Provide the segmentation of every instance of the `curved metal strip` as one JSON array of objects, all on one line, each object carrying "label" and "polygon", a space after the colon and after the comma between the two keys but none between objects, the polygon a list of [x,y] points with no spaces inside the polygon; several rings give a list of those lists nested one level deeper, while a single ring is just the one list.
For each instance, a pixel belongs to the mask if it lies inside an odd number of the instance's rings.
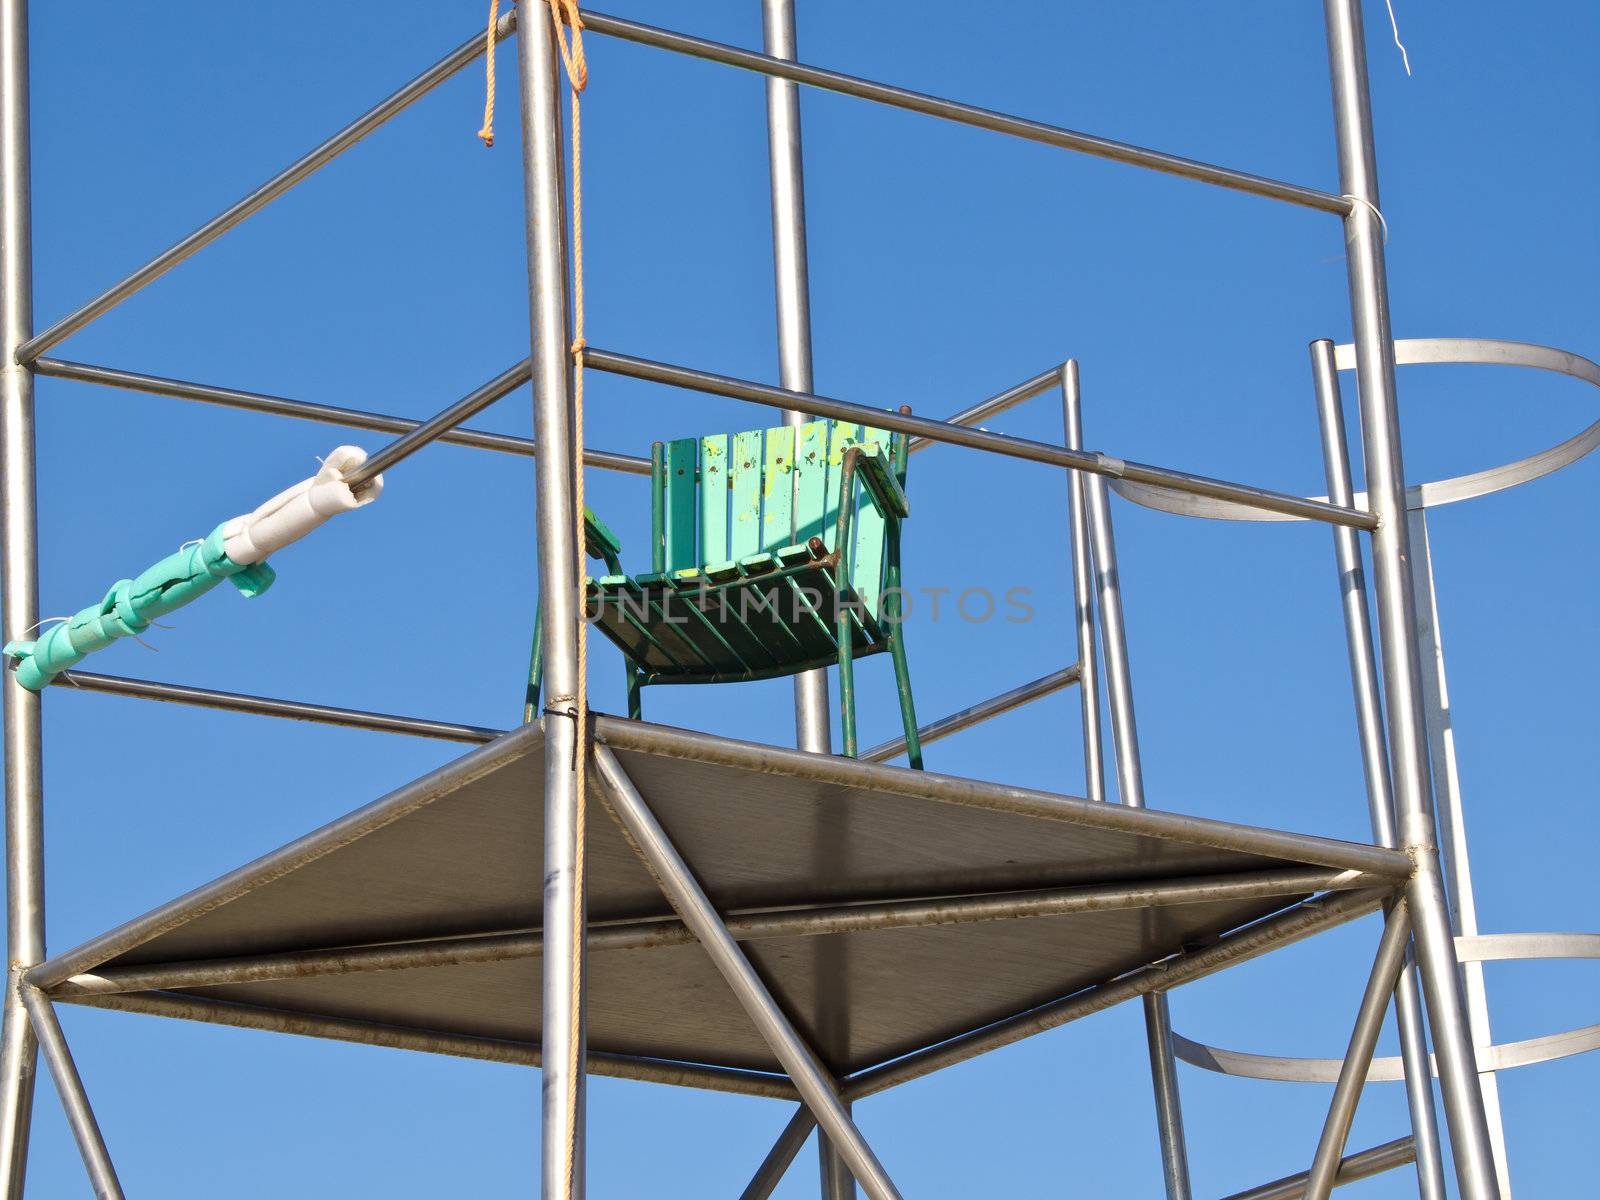
[{"label": "curved metal strip", "polygon": [[[1343,1059],[1260,1055],[1221,1048],[1197,1042],[1173,1032],[1172,1041],[1175,1055],[1187,1063],[1213,1072],[1238,1077],[1298,1083],[1337,1083]],[[1457,956],[1462,961],[1503,961],[1548,959],[1600,959],[1600,933],[1515,933],[1466,936],[1456,938]],[[1563,1058],[1600,1048],[1600,1023],[1571,1030],[1478,1049],[1481,1071],[1504,1070]],[[1374,1058],[1367,1076],[1368,1082],[1398,1081],[1403,1078],[1402,1060],[1398,1057]]]},{"label": "curved metal strip", "polygon": [[1600,1024],[1501,1045],[1489,1048],[1487,1070],[1502,1070],[1569,1057],[1600,1047]]},{"label": "curved metal strip", "polygon": [[1579,959],[1600,958],[1600,933],[1508,933],[1456,937],[1457,957],[1462,961],[1498,961],[1548,959]]},{"label": "curved metal strip", "polygon": [[1570,439],[1531,456],[1474,473],[1426,483],[1408,490],[1407,506],[1410,510],[1431,508],[1504,491],[1549,475],[1580,460],[1600,446],[1600,420]]},{"label": "curved metal strip", "polygon": [[[1600,366],[1584,357],[1558,348],[1501,339],[1473,338],[1417,338],[1395,340],[1395,361],[1398,366],[1455,364],[1509,366],[1543,370],[1576,378],[1600,387]],[[1350,343],[1335,346],[1335,365],[1340,372],[1355,370],[1354,347]]]},{"label": "curved metal strip", "polygon": [[[1498,339],[1434,338],[1397,340],[1394,344],[1397,365],[1455,364],[1511,366],[1542,370],[1571,377],[1600,388],[1600,364],[1559,348]],[[1413,486],[1407,490],[1407,509],[1426,509],[1501,492],[1549,475],[1584,458],[1600,446],[1600,420],[1567,440],[1538,453],[1484,470]],[[1186,494],[1114,478],[1109,484],[1120,496],[1144,507],[1180,516],[1237,521],[1298,521],[1304,518],[1265,512],[1235,503]],[[1340,371],[1354,370],[1354,347],[1345,343],[1335,347],[1335,364]],[[1366,509],[1365,493],[1356,495],[1354,507]]]},{"label": "curved metal strip", "polygon": [[[1344,1060],[1336,1058],[1306,1058],[1260,1055],[1222,1049],[1193,1041],[1173,1032],[1173,1046],[1176,1057],[1202,1069],[1236,1077],[1284,1082],[1336,1084]],[[1600,1048],[1600,1024],[1478,1049],[1479,1067],[1481,1071],[1500,1071],[1565,1058]],[[1403,1062],[1399,1056],[1374,1058],[1366,1078],[1368,1082],[1393,1082],[1403,1080]],[[1429,1055],[1435,1077],[1438,1068]]]},{"label": "curved metal strip", "polygon": [[[1571,352],[1552,347],[1500,339],[1472,338],[1396,339],[1394,347],[1397,366],[1444,364],[1508,366],[1534,369],[1564,375],[1600,388],[1600,364]],[[1408,509],[1424,509],[1500,492],[1548,475],[1583,458],[1600,446],[1600,420],[1571,438],[1539,453],[1481,471],[1425,483],[1408,490]],[[1341,372],[1355,369],[1353,344],[1335,346],[1335,365]]]},{"label": "curved metal strip", "polygon": [[[1232,521],[1269,522],[1297,522],[1304,518],[1269,512],[1237,503],[1200,496],[1115,477],[1107,478],[1110,488],[1120,496],[1146,508],[1179,516]],[[1365,508],[1365,493],[1356,496],[1355,507]]]},{"label": "curved metal strip", "polygon": [[[1311,1058],[1261,1055],[1230,1050],[1193,1041],[1173,1031],[1172,1038],[1173,1049],[1177,1058],[1190,1064],[1216,1073],[1238,1077],[1285,1082],[1333,1084],[1337,1082],[1342,1066],[1342,1058]],[[1375,1057],[1367,1074],[1367,1081],[1396,1081],[1403,1078],[1401,1059],[1397,1057]]]}]

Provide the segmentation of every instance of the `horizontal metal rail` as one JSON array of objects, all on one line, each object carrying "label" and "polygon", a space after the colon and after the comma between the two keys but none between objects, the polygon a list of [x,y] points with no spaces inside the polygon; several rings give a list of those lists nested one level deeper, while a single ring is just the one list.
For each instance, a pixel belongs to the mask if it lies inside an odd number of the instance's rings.
[{"label": "horizontal metal rail", "polygon": [[[190,706],[349,728],[473,744],[486,743],[506,730],[332,706],[81,671],[69,671],[57,676],[54,685],[72,687],[81,691],[182,704]],[[1078,682],[1078,668],[1074,664],[925,726],[918,733],[924,745],[965,730]],[[904,737],[884,743],[861,754],[863,761],[884,762],[904,752]]]},{"label": "horizontal metal rail", "polygon": [[1342,216],[1350,210],[1351,202],[1343,196],[1121,142],[768,55],[585,9],[583,19],[586,31],[697,58],[998,133]]},{"label": "horizontal metal rail", "polygon": [[176,703],[203,708],[288,719],[318,724],[473,744],[484,744],[503,734],[503,730],[308,703],[71,670],[58,675],[53,684],[89,692]]},{"label": "horizontal metal rail", "polygon": [[[1372,886],[1374,879],[1351,872],[1316,868],[1291,868],[1155,881],[830,904],[824,906],[734,909],[725,916],[726,929],[737,941],[819,936],[1062,916],[1280,896],[1303,896],[1330,889],[1356,889]],[[196,961],[105,968],[69,978],[49,993],[58,998],[233,985],[335,975],[521,960],[543,956],[543,934],[536,928],[442,938],[390,939],[379,945],[339,947]],[[693,943],[691,930],[674,917],[653,917],[590,923],[586,945],[591,952],[651,950]]]},{"label": "horizontal metal rail", "polygon": [[[73,1004],[237,1027],[535,1067],[540,1065],[539,1046],[526,1042],[441,1032],[339,1017],[317,1015],[173,993],[146,993],[135,995],[86,996],[72,999]],[[798,1100],[798,1094],[785,1076],[627,1055],[592,1049],[587,1051],[588,1070],[596,1074],[656,1083],[777,1099]]]},{"label": "horizontal metal rail", "polygon": [[585,354],[586,365],[597,370],[695,391],[805,412],[812,415],[868,424],[892,431],[1049,465],[1169,488],[1176,491],[1228,500],[1260,509],[1369,531],[1376,528],[1377,520],[1369,513],[1313,499],[1127,461],[1097,452],[1071,450],[1060,446],[820,396],[590,347]]},{"label": "horizontal metal rail", "polygon": [[[1060,377],[1060,367],[1054,367],[999,393],[946,419],[950,424],[975,426],[992,416],[1005,412],[1058,385]],[[908,453],[915,453],[937,443],[923,438],[914,438],[909,442]]]},{"label": "horizontal metal rail", "polygon": [[[25,365],[108,312],[283,195],[481,56],[485,52],[486,36],[478,31],[418,76],[220,214],[88,302],[18,347],[15,359]],[[496,37],[504,39],[515,26],[514,11],[500,18]]]},{"label": "horizontal metal rail", "polygon": [[[536,456],[537,446],[533,439],[458,427],[482,406],[492,402],[530,380],[531,360],[524,359],[452,407],[426,421],[147,374],[44,356],[32,363],[35,374],[224,407],[377,432],[418,436],[402,455],[382,460],[380,471],[431,440],[528,457]],[[947,418],[950,424],[971,425],[1015,407],[1053,386],[1059,373],[1053,368]],[[584,454],[588,466],[648,477],[651,470],[649,459],[612,451],[589,449]],[[909,445],[913,453],[936,443],[919,437]],[[430,435],[420,437],[426,425]],[[492,389],[498,393],[484,400]]]},{"label": "horizontal metal rail", "polygon": [[[1342,1158],[1334,1182],[1335,1187],[1344,1186],[1414,1162],[1416,1155],[1414,1139],[1409,1135]],[[1303,1172],[1230,1195],[1224,1200],[1303,1200],[1309,1179],[1309,1172]]]},{"label": "horizontal metal rail", "polygon": [[1164,810],[1134,808],[926,771],[908,770],[839,757],[729,739],[702,732],[597,714],[593,719],[594,741],[615,749],[778,775],[844,789],[861,789],[987,811],[1006,812],[1069,825],[1099,829],[1372,874],[1398,882],[1408,879],[1415,867],[1412,859],[1397,850],[1192,816]]},{"label": "horizontal metal rail", "polygon": [[[35,374],[206,404],[350,428],[402,435],[420,429],[425,423],[416,419],[297,400],[42,356],[33,363]],[[530,438],[456,427],[439,432],[434,440],[440,442],[527,457],[536,456],[536,443]],[[584,459],[589,466],[643,476],[651,474],[648,459],[609,451],[587,450]],[[505,380],[520,372],[513,388],[530,379],[530,362],[526,358],[499,377]]]},{"label": "horizontal metal rail", "polygon": [[847,1100],[858,1100],[1100,1011],[1141,995],[1163,992],[1376,910],[1392,892],[1375,889],[1312,899],[1241,929],[1202,949],[1184,953],[1038,1007],[848,1077],[843,1083],[842,1093]]},{"label": "horizontal metal rail", "polygon": [[[919,744],[925,746],[1080,682],[1080,667],[1074,664],[924,726],[918,729]],[[863,761],[886,762],[906,752],[906,738],[900,736],[867,750],[859,755]]]}]

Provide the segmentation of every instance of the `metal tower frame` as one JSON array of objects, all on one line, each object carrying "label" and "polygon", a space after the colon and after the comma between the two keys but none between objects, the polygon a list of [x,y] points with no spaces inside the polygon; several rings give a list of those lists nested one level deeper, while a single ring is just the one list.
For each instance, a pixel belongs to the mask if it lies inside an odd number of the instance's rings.
[{"label": "metal tower frame", "polygon": [[[1561,351],[1492,341],[1392,340],[1360,0],[1324,0],[1342,193],[1271,179],[799,63],[792,0],[763,0],[765,53],[586,11],[586,31],[766,76],[781,387],[591,347],[590,369],[781,409],[792,423],[825,416],[910,434],[916,451],[939,442],[1049,465],[1066,471],[1078,662],[926,727],[926,743],[1077,683],[1080,687],[1088,798],[1079,800],[877,766],[904,750],[897,739],[850,762],[830,757],[825,673],[795,679],[797,752],[595,716],[591,756],[605,800],[679,916],[673,927],[590,926],[577,946],[571,917],[588,903],[573,882],[577,722],[558,718],[510,732],[73,671],[64,677],[85,690],[481,745],[465,758],[188,896],[51,959],[45,952],[42,875],[41,699],[6,673],[3,687],[9,962],[0,1057],[0,1194],[23,1195],[36,1055],[43,1050],[98,1196],[123,1194],[54,1011],[70,1002],[543,1066],[544,1196],[567,1195],[560,1164],[569,1141],[580,1147],[570,1195],[582,1196],[583,1080],[587,1071],[802,1101],[743,1195],[765,1197],[817,1127],[824,1200],[900,1194],[850,1117],[853,1101],[1138,995],[1144,1005],[1167,1196],[1190,1197],[1175,1060],[1243,1076],[1337,1082],[1310,1170],[1234,1198],[1326,1197],[1332,1187],[1414,1160],[1425,1199],[1445,1195],[1431,1078],[1436,1068],[1459,1193],[1470,1200],[1509,1195],[1494,1072],[1600,1045],[1600,1027],[1497,1047],[1490,1036],[1481,962],[1518,957],[1600,957],[1600,935],[1480,936],[1471,888],[1428,546],[1427,508],[1514,487],[1576,461],[1600,444],[1600,423],[1544,454],[1475,475],[1407,488],[1400,447],[1396,363],[1495,362],[1557,371],[1600,387],[1600,366]],[[1311,345],[1330,498],[1305,498],[1084,450],[1077,363],[1063,363],[942,421],[830,398],[812,392],[799,84],[1336,216],[1345,240],[1354,343]],[[574,694],[579,613],[571,469],[571,378],[561,70],[548,6],[528,0],[499,20],[498,37],[517,36],[525,166],[531,355],[424,422],[50,358],[52,349],[289,190],[484,53],[480,33],[201,228],[38,334],[31,313],[27,0],[0,0],[0,453],[4,466],[3,628],[9,640],[38,621],[33,379],[49,376],[399,435],[363,468],[367,479],[437,440],[537,460],[538,548],[548,695]],[[1144,799],[1108,492],[1188,517],[1318,521],[1332,528],[1375,845],[1358,846],[1142,810]],[[1118,836],[1157,836],[1285,860],[1282,870],[1125,884],[746,913],[720,912],[667,832],[629,756],[651,756],[1056,820]],[[839,1078],[824,1066],[742,947],[752,939],[1246,898],[1282,897],[1281,911],[1008,1017]],[[484,772],[543,755],[544,927],[495,939],[442,939],[149,965],[114,961],[180,919],[244,895]],[[1172,1033],[1167,993],[1178,985],[1382,907],[1386,924],[1343,1060],[1274,1060],[1205,1046]],[[700,943],[781,1065],[783,1074],[585,1050],[585,946],[660,943],[669,936]],[[543,955],[543,1043],[533,1045],[217,1003],[186,991],[220,984]],[[1363,1082],[1404,1077],[1411,1102],[1412,1136],[1343,1158]],[[977,429],[983,419],[1058,387],[1065,407],[1061,446]],[[534,439],[469,430],[463,422],[531,379]],[[1340,370],[1356,374],[1367,494],[1355,496],[1338,392]],[[1402,1060],[1373,1060],[1377,1033],[1392,995],[1402,1036]],[[1119,804],[1106,804],[1099,698],[1105,682]],[[645,475],[650,464],[631,455],[584,449],[587,466]],[[1359,535],[1365,533],[1373,569],[1371,611]]]}]

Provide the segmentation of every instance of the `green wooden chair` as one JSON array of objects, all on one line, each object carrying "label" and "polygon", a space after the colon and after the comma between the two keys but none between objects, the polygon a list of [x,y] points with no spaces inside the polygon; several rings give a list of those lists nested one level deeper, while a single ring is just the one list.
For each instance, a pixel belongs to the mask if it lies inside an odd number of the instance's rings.
[{"label": "green wooden chair", "polygon": [[[820,420],[801,425],[657,443],[652,448],[652,571],[633,577],[622,572],[618,539],[586,510],[586,553],[606,564],[607,575],[586,580],[586,612],[593,625],[622,650],[626,660],[630,716],[640,716],[640,693],[644,685],[725,683],[785,676],[838,663],[845,755],[857,756],[854,660],[887,650],[893,662],[910,764],[923,767],[901,624],[900,522],[910,514],[904,490],[908,446],[906,436],[843,422]],[[543,670],[537,622],[526,715],[536,714]]]}]

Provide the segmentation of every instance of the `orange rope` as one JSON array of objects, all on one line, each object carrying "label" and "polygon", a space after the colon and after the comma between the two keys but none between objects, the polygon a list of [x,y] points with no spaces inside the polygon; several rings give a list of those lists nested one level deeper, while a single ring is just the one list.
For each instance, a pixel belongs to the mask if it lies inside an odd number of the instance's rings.
[{"label": "orange rope", "polygon": [[491,0],[488,23],[486,49],[486,98],[483,124],[477,134],[487,147],[492,147],[494,143],[493,125],[496,94],[496,49],[498,28],[499,0]]}]

